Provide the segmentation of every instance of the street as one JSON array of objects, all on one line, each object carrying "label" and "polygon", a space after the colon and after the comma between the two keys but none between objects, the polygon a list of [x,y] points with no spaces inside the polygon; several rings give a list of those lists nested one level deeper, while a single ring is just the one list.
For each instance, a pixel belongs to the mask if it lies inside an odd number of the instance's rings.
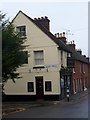
[{"label": "street", "polygon": [[11,114],[3,116],[3,118],[88,118],[88,97],[84,98],[83,100],[76,102],[68,103],[64,103],[62,104],[58,102],[55,102],[57,103],[49,106],[44,106],[31,108],[24,111]]}]

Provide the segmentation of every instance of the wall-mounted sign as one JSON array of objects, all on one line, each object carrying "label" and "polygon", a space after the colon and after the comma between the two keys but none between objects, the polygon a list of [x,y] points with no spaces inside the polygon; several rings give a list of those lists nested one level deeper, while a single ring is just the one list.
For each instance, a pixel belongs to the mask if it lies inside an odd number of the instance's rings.
[{"label": "wall-mounted sign", "polygon": [[44,66],[47,68],[53,67],[58,68],[60,66],[57,64],[49,64]]}]

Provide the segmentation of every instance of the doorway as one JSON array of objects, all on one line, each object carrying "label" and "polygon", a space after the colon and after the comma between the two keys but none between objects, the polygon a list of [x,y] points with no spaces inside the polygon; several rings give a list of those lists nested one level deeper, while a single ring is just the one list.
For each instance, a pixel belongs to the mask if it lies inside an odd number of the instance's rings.
[{"label": "doorway", "polygon": [[43,84],[43,77],[41,76],[39,77],[35,77],[36,81],[36,95],[37,99],[43,99],[44,95]]}]

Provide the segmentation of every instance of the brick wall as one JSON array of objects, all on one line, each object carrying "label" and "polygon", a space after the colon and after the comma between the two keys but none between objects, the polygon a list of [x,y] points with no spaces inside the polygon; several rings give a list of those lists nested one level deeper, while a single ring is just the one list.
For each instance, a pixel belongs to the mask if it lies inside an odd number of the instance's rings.
[{"label": "brick wall", "polygon": [[81,61],[75,61],[75,67],[73,71],[72,77],[73,81],[73,87],[74,93],[77,92],[75,93],[85,90],[88,86],[88,80],[89,76],[88,71],[89,67],[88,64],[80,62]]}]

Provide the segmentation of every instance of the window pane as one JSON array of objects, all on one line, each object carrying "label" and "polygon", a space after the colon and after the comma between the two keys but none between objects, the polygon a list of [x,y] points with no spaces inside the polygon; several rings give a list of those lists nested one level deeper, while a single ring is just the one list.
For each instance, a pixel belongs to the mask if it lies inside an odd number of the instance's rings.
[{"label": "window pane", "polygon": [[33,82],[28,82],[28,87],[27,85],[28,89],[28,92],[34,92],[34,86]]},{"label": "window pane", "polygon": [[20,29],[20,31],[25,31],[25,26],[21,26]]},{"label": "window pane", "polygon": [[45,56],[43,56],[43,51],[36,51],[34,52],[35,56],[35,59],[41,59]]},{"label": "window pane", "polygon": [[51,81],[46,81],[45,84],[45,91],[51,91]]},{"label": "window pane", "polygon": [[43,65],[44,63],[44,56],[43,51],[36,51],[34,52],[35,60],[35,65]]},{"label": "window pane", "polygon": [[26,26],[19,26],[18,25],[17,30],[20,34],[22,36],[26,36]]}]

